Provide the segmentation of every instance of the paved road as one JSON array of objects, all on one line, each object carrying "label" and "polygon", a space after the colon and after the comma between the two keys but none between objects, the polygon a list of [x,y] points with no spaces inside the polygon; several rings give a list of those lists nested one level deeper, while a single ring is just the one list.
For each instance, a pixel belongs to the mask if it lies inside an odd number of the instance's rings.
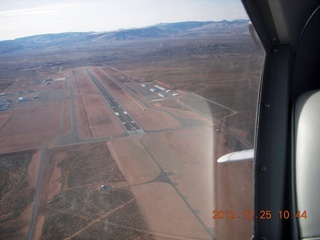
[{"label": "paved road", "polygon": [[130,135],[141,134],[145,133],[142,129],[130,115],[120,104],[111,94],[101,83],[87,68],[86,70],[87,74],[88,74],[99,90],[104,97],[108,104],[111,108],[113,112],[116,116],[122,125]]},{"label": "paved road", "polygon": [[31,215],[31,219],[26,237],[27,240],[32,240],[34,235],[35,229],[37,223],[37,219],[40,206],[41,194],[45,166],[46,156],[47,144],[48,140],[47,140],[42,144],[41,151],[41,157],[40,161],[38,177],[37,182],[37,186],[36,186],[34,199],[32,211]]},{"label": "paved road", "polygon": [[79,138],[77,119],[76,121],[77,116],[76,111],[74,104],[74,99],[75,99],[73,91],[74,87],[73,84],[75,83],[73,82],[76,78],[74,71],[75,70],[72,71],[73,79],[71,76],[66,79],[67,82],[68,80],[69,88],[69,93],[70,99],[69,103],[70,123],[70,128],[68,132],[59,139],[59,145],[66,145],[72,143],[80,143],[81,141],[80,136]]}]

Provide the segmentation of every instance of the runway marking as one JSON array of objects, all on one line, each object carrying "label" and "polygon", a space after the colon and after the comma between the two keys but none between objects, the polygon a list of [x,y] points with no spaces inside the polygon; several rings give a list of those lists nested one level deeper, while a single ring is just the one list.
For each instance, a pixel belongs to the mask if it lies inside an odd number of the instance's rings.
[{"label": "runway marking", "polygon": [[101,83],[87,68],[86,71],[89,76],[105,99],[108,104],[119,121],[125,129],[129,134],[130,135],[143,134],[145,133],[141,127],[138,124],[124,108],[116,100],[112,95]]}]

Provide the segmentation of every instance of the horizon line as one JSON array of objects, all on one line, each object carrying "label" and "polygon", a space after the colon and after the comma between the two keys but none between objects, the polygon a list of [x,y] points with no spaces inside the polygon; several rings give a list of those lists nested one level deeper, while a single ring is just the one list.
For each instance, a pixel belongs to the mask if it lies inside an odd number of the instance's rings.
[{"label": "horizon line", "polygon": [[12,39],[5,39],[1,40],[0,38],[0,42],[9,41],[13,41],[25,38],[40,36],[45,35],[54,35],[72,33],[80,33],[78,34],[85,33],[83,34],[92,33],[98,33],[96,34],[103,33],[111,33],[129,30],[135,30],[147,28],[154,27],[161,25],[168,24],[185,23],[190,22],[200,22],[198,23],[205,22],[209,22],[216,23],[225,22],[244,21],[250,21],[250,19],[248,18],[239,18],[241,19],[226,20],[228,19],[218,20],[196,21],[188,20],[188,21],[168,22],[161,22],[156,24],[139,27],[125,28],[119,28],[115,30],[105,31],[75,31],[57,32],[53,32],[41,33],[32,35],[28,35]]}]

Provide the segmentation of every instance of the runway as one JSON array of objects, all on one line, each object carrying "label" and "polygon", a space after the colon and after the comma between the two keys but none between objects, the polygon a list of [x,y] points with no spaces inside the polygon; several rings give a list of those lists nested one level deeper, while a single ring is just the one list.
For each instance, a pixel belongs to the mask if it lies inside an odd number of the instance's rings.
[{"label": "runway", "polygon": [[129,135],[142,134],[145,132],[143,130],[138,124],[130,115],[120,104],[112,95],[101,83],[87,68],[86,71],[89,76],[95,84],[101,93],[104,97],[108,104],[119,121],[129,134]]}]

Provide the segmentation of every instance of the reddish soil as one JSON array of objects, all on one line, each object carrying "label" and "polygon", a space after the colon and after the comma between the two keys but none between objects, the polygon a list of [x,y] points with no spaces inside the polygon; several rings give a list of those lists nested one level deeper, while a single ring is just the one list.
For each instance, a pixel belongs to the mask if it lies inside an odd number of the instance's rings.
[{"label": "reddish soil", "polygon": [[[27,177],[29,185],[30,186],[34,188],[36,188],[38,175],[40,158],[41,157],[41,153],[40,151],[36,151],[33,155],[30,163],[29,164],[27,171]],[[33,204],[30,204],[21,214],[20,218],[22,221],[29,222],[29,221],[31,217],[33,206]],[[28,223],[20,232],[22,234],[27,234],[27,233],[29,225]]]},{"label": "reddish soil", "polygon": [[150,156],[145,150],[141,143],[139,142],[140,137],[132,137],[130,138],[124,138],[110,141],[108,144],[109,147],[111,144],[114,150],[113,155],[114,158],[119,160],[118,165],[121,164],[119,168],[122,172],[129,184],[133,184],[144,183],[149,181],[158,176],[160,172],[160,170],[150,157]]},{"label": "reddish soil", "polygon": [[[167,113],[158,111],[156,109],[152,109],[146,106],[138,100],[134,98],[131,94],[124,90],[118,87],[114,87],[114,84],[111,80],[107,80],[106,78],[102,76],[101,72],[95,70],[96,74],[100,77],[100,80],[110,92],[118,101],[125,109],[127,109],[130,114],[138,123],[145,131],[152,130],[157,130],[171,128],[176,128],[181,126],[179,122]],[[113,87],[110,87],[110,83],[113,86]]]},{"label": "reddish soil", "polygon": [[34,239],[41,239],[42,234],[42,230],[45,220],[45,216],[43,214],[39,214],[38,216],[37,223],[34,235]]},{"label": "reddish soil", "polygon": [[9,119],[11,115],[11,112],[7,112],[0,114],[0,132],[4,126],[5,126]]},{"label": "reddish soil", "polygon": [[76,106],[78,121],[81,138],[85,139],[107,137],[115,136],[124,132],[124,130],[103,97],[102,97],[100,93],[84,70],[84,68],[79,68],[74,71],[76,77],[74,86],[78,90],[76,95],[80,94],[79,95],[74,102]]},{"label": "reddish soil", "polygon": [[163,183],[152,183],[149,184],[137,186],[131,188],[137,198],[140,208],[148,222],[157,239],[161,240],[170,239],[211,239],[194,217],[181,199],[176,193],[170,185]]},{"label": "reddish soil", "polygon": [[1,140],[1,153],[20,151],[26,150],[35,149],[39,148],[42,143],[47,139],[55,134],[59,128],[60,122],[60,116],[61,108],[60,104],[47,104],[44,106],[20,106],[15,108],[9,120],[3,127],[1,131],[0,142]]},{"label": "reddish soil", "polygon": [[60,152],[55,155],[54,156],[52,160],[55,164],[52,171],[50,180],[48,188],[51,191],[48,191],[47,202],[48,202],[56,195],[60,192],[62,188],[61,177],[61,169],[57,167],[57,165],[59,162],[59,160],[64,159],[68,156],[67,155],[65,152]]},{"label": "reddish soil", "polygon": [[[172,172],[171,181],[176,184],[178,189],[186,198],[193,209],[200,212],[199,216],[209,229],[213,225],[212,218],[213,202],[213,165],[212,161],[213,147],[213,139],[211,127],[197,127],[162,133],[157,133],[124,139],[112,140],[112,145],[123,168],[122,172],[131,186],[140,183],[145,183],[131,188],[137,198],[139,205],[147,219],[151,228],[155,233],[158,239],[165,239],[179,237],[188,237],[192,239],[209,239],[210,237],[196,220],[191,212],[183,202],[178,193],[168,184],[153,182],[155,183],[147,183],[159,175],[160,169],[154,160],[155,159],[165,172]],[[206,141],[206,145],[202,144]],[[183,147],[184,151],[180,151]]]},{"label": "reddish soil", "polygon": [[93,137],[96,138],[109,137],[118,135],[124,132],[123,128],[121,126],[109,106],[107,106],[104,98],[100,96],[88,96],[82,99],[85,107],[89,123],[91,127],[91,132],[93,133]]},{"label": "reddish soil", "polygon": [[65,132],[69,131],[71,127],[70,124],[70,98],[66,99],[65,98],[65,103],[64,107],[65,111],[63,112],[65,112],[64,117],[64,130],[63,128],[64,132]]},{"label": "reddish soil", "polygon": [[100,94],[99,90],[96,87],[90,78],[85,71],[85,68],[78,68],[74,70],[75,76],[75,82],[80,95],[83,96],[89,95],[93,95]]},{"label": "reddish soil", "polygon": [[[253,221],[244,218],[243,212],[253,211],[253,185],[252,181],[253,175],[253,161],[247,160],[248,161],[243,161],[228,163],[220,163],[214,162],[214,206],[214,210],[221,211],[233,211],[237,213],[236,219],[227,219],[226,216],[220,219],[213,219],[216,239],[251,239],[252,233]],[[217,144],[214,152],[214,159],[217,159],[224,154],[231,151],[223,144],[222,135],[216,133],[214,136],[214,142]],[[229,230],[233,228],[233,232]]]},{"label": "reddish soil", "polygon": [[29,185],[35,188],[37,184],[38,173],[39,169],[39,164],[41,156],[41,154],[40,149],[33,154],[32,159],[28,167],[28,171],[27,176]]},{"label": "reddish soil", "polygon": [[93,138],[93,134],[91,128],[90,129],[90,124],[87,113],[85,107],[84,109],[83,98],[81,97],[76,97],[73,102],[74,106],[75,104],[77,122],[79,137],[82,139],[88,139]]},{"label": "reddish soil", "polygon": [[63,126],[61,126],[61,134],[65,133],[69,131],[71,127],[70,124],[70,91],[69,78],[64,82],[65,86],[64,91],[63,111],[63,115],[62,122]]},{"label": "reddish soil", "polygon": [[[21,214],[19,218],[22,221],[24,221],[28,223],[30,219],[32,213],[33,205],[34,204],[30,204],[27,208],[25,208],[23,212]],[[26,235],[28,231],[29,227],[29,224],[28,224],[20,230],[20,233],[24,235]]]},{"label": "reddish soil", "polygon": [[207,127],[196,127],[194,128],[183,129],[163,134],[159,134],[152,136],[147,136],[142,140],[155,159],[159,162],[165,172],[171,172],[174,174],[170,177],[174,183],[178,184],[178,189],[182,194],[187,196],[189,202],[194,209],[200,211],[201,214],[199,216],[208,227],[211,227],[212,223],[211,218],[211,213],[213,206],[213,169],[212,154],[214,150],[213,148],[212,129]]}]

